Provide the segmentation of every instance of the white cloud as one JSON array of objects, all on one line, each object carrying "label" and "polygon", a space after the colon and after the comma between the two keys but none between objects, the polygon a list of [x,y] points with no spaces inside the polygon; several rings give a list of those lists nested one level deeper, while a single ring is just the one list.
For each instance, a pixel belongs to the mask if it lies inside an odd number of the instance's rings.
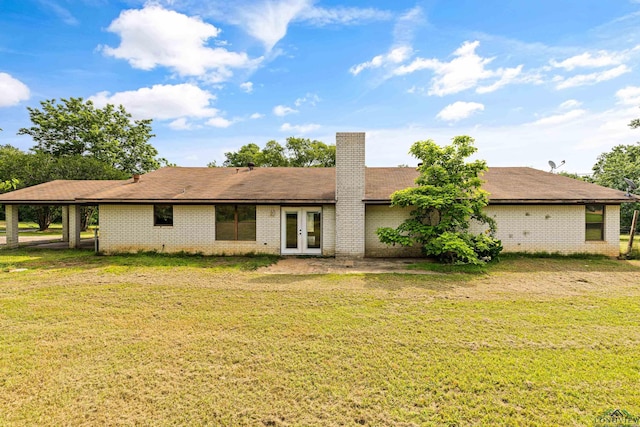
[{"label": "white cloud", "polygon": [[207,125],[219,128],[226,128],[232,125],[234,122],[221,117],[214,117],[206,121]]},{"label": "white cloud", "polygon": [[286,35],[289,23],[305,9],[311,6],[311,0],[283,0],[277,1],[265,0],[250,7],[244,7],[239,11],[240,15],[240,19],[238,23],[252,36],[263,43],[266,50],[269,51]]},{"label": "white cloud", "polygon": [[294,101],[294,105],[297,107],[307,104],[314,106],[320,101],[320,99],[317,94],[309,93],[308,93],[303,97],[299,98]]},{"label": "white cloud", "polygon": [[210,107],[210,103],[216,99],[215,95],[192,84],[186,83],[175,85],[156,85],[139,89],[134,91],[127,91],[111,94],[107,92],[101,92],[89,98],[98,106],[103,106],[107,104],[122,105],[136,118],[152,118],[162,120],[187,117],[203,118],[217,116],[218,110]]},{"label": "white cloud", "polygon": [[625,57],[625,55],[618,52],[610,52],[602,50],[592,55],[591,53],[587,52],[577,55],[571,57],[559,62],[554,60],[549,61],[551,65],[556,68],[562,68],[568,71],[581,67],[590,68],[596,68],[622,64]]},{"label": "white cloud", "polygon": [[46,8],[50,9],[55,15],[65,23],[69,25],[78,25],[79,21],[66,9],[54,1],[52,0],[39,0],[39,3]]},{"label": "white cloud", "polygon": [[486,86],[481,86],[477,87],[476,92],[480,94],[488,93],[493,92],[504,86],[505,86],[517,80],[522,71],[523,65],[520,65],[514,68],[499,68],[496,72],[502,76],[497,81],[490,85]]},{"label": "white cloud", "polygon": [[418,5],[398,17],[394,26],[393,34],[394,42],[392,46],[387,53],[375,56],[369,61],[354,65],[349,70],[350,74],[357,75],[367,69],[385,68],[403,63],[413,55],[413,50],[411,44],[414,34],[414,28],[423,22],[423,15],[422,10]]},{"label": "white cloud", "polygon": [[259,119],[264,117],[264,114],[258,113],[253,113],[252,115],[251,113],[250,119]]},{"label": "white cloud", "polygon": [[298,110],[296,110],[290,107],[282,105],[278,105],[273,108],[273,114],[280,117],[295,113],[298,113]]},{"label": "white cloud", "polygon": [[366,22],[387,20],[392,18],[392,14],[388,11],[384,11],[372,8],[365,8],[343,7],[342,6],[331,9],[318,7],[314,7],[303,9],[297,19],[305,21],[313,25],[322,26],[334,24],[349,25],[361,24]]},{"label": "white cloud", "polygon": [[253,91],[253,83],[251,82],[244,82],[239,85],[242,90],[247,93],[252,93]]},{"label": "white cloud", "polygon": [[640,106],[640,87],[634,86],[628,86],[622,89],[621,89],[616,92],[616,96],[620,104],[627,105],[631,105]]},{"label": "white cloud", "polygon": [[393,64],[398,64],[403,62],[410,57],[413,51],[411,47],[407,46],[401,46],[392,49],[387,53],[382,55],[378,55],[374,57],[369,61],[352,66],[349,70],[352,75],[357,75],[366,69],[370,69],[379,68],[386,65]]},{"label": "white cloud", "polygon": [[568,99],[570,100],[565,101],[559,105],[559,108],[563,110],[572,109],[582,106],[582,102],[572,99]]},{"label": "white cloud", "polygon": [[174,11],[167,10],[157,5],[148,4],[141,10],[125,10],[108,26],[108,31],[118,34],[122,40],[117,48],[103,46],[102,51],[107,55],[127,60],[132,67],[149,71],[157,66],[165,66],[184,76],[201,76],[213,83],[226,80],[232,76],[231,68],[250,68],[256,66],[262,59],[250,60],[246,53],[232,52],[220,47],[212,48],[206,46],[208,39],[219,36],[220,30],[196,17],[190,17]]},{"label": "white cloud", "polygon": [[316,130],[320,128],[321,126],[317,124],[292,125],[289,123],[285,123],[281,126],[280,130],[284,132],[294,132],[299,134],[303,134],[311,132]]},{"label": "white cloud", "polygon": [[30,90],[25,84],[6,73],[0,73],[0,107],[7,107],[19,104],[22,101],[29,99],[30,95]]},{"label": "white cloud", "polygon": [[575,109],[564,113],[550,116],[542,118],[529,124],[532,125],[538,126],[541,125],[556,125],[566,123],[574,120],[586,114],[586,110],[580,109]]},{"label": "white cloud", "polygon": [[617,67],[600,72],[596,72],[588,74],[582,74],[570,77],[565,79],[561,77],[554,80],[557,81],[556,89],[564,89],[578,86],[591,85],[616,78],[624,74],[631,72],[631,69],[625,65],[620,65]]},{"label": "white cloud", "polygon": [[338,25],[356,25],[369,22],[391,19],[393,14],[386,11],[370,8],[344,7],[326,8],[314,6],[315,0],[259,0],[251,3],[239,2],[223,13],[217,11],[216,15],[242,28],[250,35],[261,42],[267,51],[271,51],[277,43],[286,36],[289,25],[293,22],[297,22],[315,26]]},{"label": "white cloud", "polygon": [[478,87],[477,92],[482,93],[491,92],[509,83],[513,82],[520,73],[522,66],[511,68],[499,68],[495,70],[490,70],[485,67],[495,58],[483,58],[476,54],[475,50],[479,45],[479,41],[467,42],[453,52],[454,59],[448,62],[443,62],[437,59],[416,58],[411,64],[399,66],[394,71],[394,75],[404,75],[427,69],[432,70],[435,74],[431,81],[431,85],[428,94],[442,96],[457,93],[477,86],[480,81],[493,78],[499,79],[491,85]]},{"label": "white cloud", "polygon": [[417,6],[399,16],[394,26],[393,35],[395,47],[396,46],[410,45],[414,37],[415,28],[424,22],[424,15],[421,7]]},{"label": "white cloud", "polygon": [[187,122],[186,118],[182,117],[175,120],[170,123],[169,122],[169,127],[175,130],[190,130],[194,127],[191,123]]},{"label": "white cloud", "polygon": [[473,102],[465,102],[459,101],[452,104],[448,105],[439,112],[436,117],[441,120],[445,121],[454,122],[468,117],[475,113],[480,111],[484,111],[484,105],[479,103]]}]

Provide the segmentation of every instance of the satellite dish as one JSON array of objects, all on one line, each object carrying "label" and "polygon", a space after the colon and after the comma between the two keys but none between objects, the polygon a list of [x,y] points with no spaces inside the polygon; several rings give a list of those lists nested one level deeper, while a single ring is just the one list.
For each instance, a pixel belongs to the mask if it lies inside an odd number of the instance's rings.
[{"label": "satellite dish", "polygon": [[636,186],[635,182],[630,179],[626,178],[623,178],[625,182],[627,185],[627,192],[626,196],[629,197],[630,197],[631,194],[630,194],[633,190],[637,189],[637,184]]},{"label": "satellite dish", "polygon": [[627,184],[629,188],[633,190],[637,188],[637,185],[631,180],[627,178],[623,178],[624,180]]},{"label": "satellite dish", "polygon": [[550,172],[552,173],[557,169],[561,167],[565,164],[565,160],[562,160],[560,164],[558,166],[554,161],[550,160],[549,159],[548,163],[551,168],[551,170]]}]

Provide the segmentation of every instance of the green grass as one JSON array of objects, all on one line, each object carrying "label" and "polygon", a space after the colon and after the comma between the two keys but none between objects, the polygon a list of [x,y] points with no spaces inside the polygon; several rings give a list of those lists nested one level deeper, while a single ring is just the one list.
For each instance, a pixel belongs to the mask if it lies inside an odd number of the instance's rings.
[{"label": "green grass", "polygon": [[245,270],[275,261],[273,257],[228,258],[176,255],[143,254],[102,257],[87,251],[18,250],[0,251],[0,345],[0,425],[221,425],[225,426],[370,425],[406,426],[411,425],[593,425],[594,418],[609,408],[621,408],[640,415],[640,262],[598,258],[586,259],[507,257],[481,274],[433,272],[425,275],[377,274],[327,275],[268,275]]},{"label": "green grass", "polygon": [[[632,246],[631,257],[633,259],[640,259],[640,234],[636,233],[634,237],[633,248]],[[628,246],[630,235],[628,234],[624,234],[620,236],[620,248],[621,254],[626,254],[628,250]]]},{"label": "green grass", "polygon": [[[28,221],[22,221],[18,223],[19,236],[61,236],[62,232],[62,223],[52,223],[46,231],[39,231],[39,226],[37,223]],[[90,226],[88,230],[81,233],[81,238],[89,238],[94,236],[94,226]],[[0,219],[0,234],[6,233],[6,221]]]}]

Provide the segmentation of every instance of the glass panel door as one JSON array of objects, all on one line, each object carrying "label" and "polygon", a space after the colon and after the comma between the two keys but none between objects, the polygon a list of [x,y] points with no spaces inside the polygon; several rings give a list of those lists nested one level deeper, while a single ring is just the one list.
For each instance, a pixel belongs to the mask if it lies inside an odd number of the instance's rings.
[{"label": "glass panel door", "polygon": [[298,240],[298,212],[286,212],[286,222],[285,229],[286,227],[285,249],[299,249]]},{"label": "glass panel door", "polygon": [[320,249],[320,243],[321,238],[320,229],[320,220],[321,216],[319,211],[306,211],[306,224],[307,240],[306,245],[307,249]]},{"label": "glass panel door", "polygon": [[287,207],[281,209],[281,254],[321,254],[322,250],[321,209],[317,207]]}]

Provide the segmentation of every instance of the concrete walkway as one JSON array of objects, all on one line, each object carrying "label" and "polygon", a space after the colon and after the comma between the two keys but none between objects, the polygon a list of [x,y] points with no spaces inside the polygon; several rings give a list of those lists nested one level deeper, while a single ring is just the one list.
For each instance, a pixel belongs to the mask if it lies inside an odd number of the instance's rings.
[{"label": "concrete walkway", "polygon": [[[69,249],[69,243],[61,240],[63,238],[53,235],[43,235],[41,236],[19,236],[19,246],[25,246],[54,249]],[[83,238],[80,243],[80,247],[89,249],[94,247],[94,238]],[[0,247],[5,246],[6,244],[6,236],[2,233],[0,236]]]}]

